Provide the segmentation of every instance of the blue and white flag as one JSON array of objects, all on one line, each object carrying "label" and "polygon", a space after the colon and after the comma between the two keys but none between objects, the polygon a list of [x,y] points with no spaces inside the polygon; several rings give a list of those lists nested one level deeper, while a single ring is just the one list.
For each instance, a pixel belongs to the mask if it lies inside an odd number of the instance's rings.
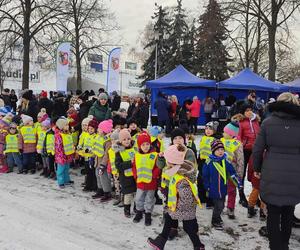
[{"label": "blue and white flag", "polygon": [[117,91],[121,88],[119,88],[120,68],[120,60],[121,48],[115,48],[110,52],[108,62],[107,82],[107,92],[110,93],[114,91]]}]

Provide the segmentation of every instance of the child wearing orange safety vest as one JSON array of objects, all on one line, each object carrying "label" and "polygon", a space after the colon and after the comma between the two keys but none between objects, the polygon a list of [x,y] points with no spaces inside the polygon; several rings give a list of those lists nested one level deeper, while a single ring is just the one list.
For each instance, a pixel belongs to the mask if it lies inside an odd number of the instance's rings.
[{"label": "child wearing orange safety vest", "polygon": [[23,157],[23,163],[22,161],[23,167],[22,172],[25,174],[27,174],[29,170],[33,175],[36,171],[36,163],[35,161],[36,157],[36,153],[37,137],[36,130],[33,123],[33,118],[27,115],[21,115],[23,125],[20,129],[19,138],[18,137],[19,143],[19,150]]},{"label": "child wearing orange safety vest", "polygon": [[111,194],[112,190],[111,181],[111,174],[109,174],[107,170],[109,158],[108,152],[111,147],[110,133],[111,133],[113,126],[113,122],[110,118],[109,120],[105,120],[101,122],[98,126],[98,134],[95,138],[95,141],[93,145],[92,152],[96,155],[95,162],[95,168],[96,168],[95,172],[97,180],[97,193],[92,198],[100,198],[100,202],[106,202],[112,199],[112,195]]},{"label": "child wearing orange safety vest", "polygon": [[63,117],[61,117],[56,121],[55,140],[55,162],[57,165],[57,181],[60,188],[65,188],[66,185],[69,185],[74,183],[74,182],[70,180],[69,169],[70,169],[70,165],[73,160],[75,151],[75,148],[73,142],[72,136],[69,131],[69,126],[67,118]]},{"label": "child wearing orange safety vest", "polygon": [[201,205],[197,194],[196,175],[196,170],[194,165],[192,162],[184,160],[186,152],[186,148],[182,145],[176,145],[172,145],[163,153],[167,163],[167,174],[171,177],[169,185],[168,198],[168,209],[166,214],[162,232],[154,239],[152,238],[148,238],[149,245],[155,249],[163,249],[169,237],[171,231],[174,226],[178,224],[178,221],[183,221],[183,230],[187,233],[193,244],[194,249],[204,250],[205,248],[204,244],[200,241],[198,234],[198,225],[196,217],[196,211],[197,205]]},{"label": "child wearing orange safety vest", "polygon": [[136,191],[136,184],[135,180],[133,176],[132,167],[132,162],[135,156],[134,143],[132,140],[130,133],[127,129],[122,129],[119,133],[119,141],[120,149],[116,153],[115,160],[115,164],[117,171],[118,169],[120,183],[122,192],[124,196],[124,214],[127,218],[131,218],[131,205],[134,200],[134,196]]},{"label": "child wearing orange safety vest", "polygon": [[8,173],[13,171],[14,165],[17,165],[18,169],[18,173],[19,175],[22,171],[22,159],[18,146],[18,131],[17,124],[13,123],[11,123],[9,127],[8,133],[5,137],[5,150],[4,152],[6,156],[8,167]]},{"label": "child wearing orange safety vest", "polygon": [[151,139],[147,132],[143,132],[137,136],[138,153],[136,152],[132,168],[134,177],[136,181],[137,185],[137,190],[136,194],[135,201],[137,212],[134,218],[133,222],[138,223],[143,217],[143,213],[145,213],[145,225],[150,226],[152,221],[151,216],[156,200],[155,196],[155,192],[158,187],[158,181],[160,177],[160,169],[157,167],[156,162],[158,154],[159,153],[155,152],[151,146]]}]

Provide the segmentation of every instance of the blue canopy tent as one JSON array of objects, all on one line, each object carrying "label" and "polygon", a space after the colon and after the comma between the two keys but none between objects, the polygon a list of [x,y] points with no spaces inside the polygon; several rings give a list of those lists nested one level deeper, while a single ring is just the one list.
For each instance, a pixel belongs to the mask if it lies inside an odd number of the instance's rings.
[{"label": "blue canopy tent", "polygon": [[285,84],[283,85],[288,86],[291,92],[300,92],[300,78],[297,79],[291,82]]},{"label": "blue canopy tent", "polygon": [[[149,81],[146,82],[146,87],[151,89],[151,115],[157,115],[156,111],[154,108],[154,104],[156,100],[159,91],[160,91],[168,95],[176,95],[181,106],[186,99],[191,99],[195,96],[198,96],[199,99],[202,100],[207,96],[209,88],[215,88],[217,83],[213,80],[208,80],[200,78],[194,75],[186,69],[181,65],[179,65],[173,70],[167,74],[158,79]],[[198,122],[200,124],[204,124],[205,122],[204,116],[201,116]],[[203,109],[201,112],[203,113]]]},{"label": "blue canopy tent", "polygon": [[289,87],[282,84],[273,82],[262,77],[253,72],[249,68],[245,68],[245,69],[238,73],[237,75],[225,80],[218,83],[218,89],[220,94],[225,93],[227,89],[227,91],[232,91],[235,96],[239,99],[245,98],[246,94],[249,90],[256,90],[259,97],[266,100],[267,98],[282,92],[289,91]]}]

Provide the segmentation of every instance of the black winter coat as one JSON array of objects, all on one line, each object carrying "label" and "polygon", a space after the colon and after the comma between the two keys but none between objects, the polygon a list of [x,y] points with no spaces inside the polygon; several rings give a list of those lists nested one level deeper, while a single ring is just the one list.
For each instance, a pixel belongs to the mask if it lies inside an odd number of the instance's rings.
[{"label": "black winter coat", "polygon": [[116,152],[115,163],[116,169],[117,169],[119,174],[119,178],[120,184],[122,188],[122,193],[124,194],[128,194],[136,192],[136,184],[135,180],[133,176],[129,177],[126,177],[124,174],[124,170],[132,168],[132,162],[130,161],[123,161],[122,156],[121,158],[120,152]]},{"label": "black winter coat", "polygon": [[115,95],[111,104],[111,111],[118,111],[120,108],[121,101],[121,97],[118,95],[116,95],[116,97]]},{"label": "black winter coat", "polygon": [[132,118],[138,122],[138,126],[141,128],[147,128],[149,117],[149,106],[145,102],[140,105],[137,106],[133,112],[132,117]]},{"label": "black winter coat", "polygon": [[38,107],[38,103],[36,99],[29,101],[28,107],[27,110],[21,110],[19,111],[19,115],[23,114],[32,117],[34,122],[38,121],[37,120],[37,116],[39,112],[40,111]]},{"label": "black winter coat", "polygon": [[263,201],[269,204],[280,206],[293,205],[300,203],[300,117],[300,107],[293,104],[281,102],[277,102],[269,105],[271,116],[263,121],[261,128],[253,148],[253,161],[255,172],[261,172],[260,193]]},{"label": "black winter coat", "polygon": [[38,106],[40,111],[43,108],[45,108],[48,115],[48,116],[52,116],[51,115],[53,111],[53,105],[54,105],[52,101],[47,98],[41,98],[38,102]]}]

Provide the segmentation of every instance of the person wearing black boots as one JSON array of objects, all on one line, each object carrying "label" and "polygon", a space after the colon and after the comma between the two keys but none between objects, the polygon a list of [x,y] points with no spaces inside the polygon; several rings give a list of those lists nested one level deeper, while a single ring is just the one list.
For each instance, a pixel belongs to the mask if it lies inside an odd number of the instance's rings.
[{"label": "person wearing black boots", "polygon": [[184,160],[187,148],[182,145],[175,144],[171,146],[163,153],[166,160],[168,169],[166,172],[170,178],[168,197],[168,209],[165,218],[163,230],[155,239],[151,238],[148,238],[148,243],[153,249],[160,250],[164,249],[172,228],[176,227],[178,220],[183,221],[183,230],[187,233],[193,244],[194,250],[205,250],[205,246],[200,240],[198,234],[198,225],[196,217],[196,212],[197,204],[201,205],[197,192],[197,187],[195,183],[196,177],[196,170],[192,162]]}]

